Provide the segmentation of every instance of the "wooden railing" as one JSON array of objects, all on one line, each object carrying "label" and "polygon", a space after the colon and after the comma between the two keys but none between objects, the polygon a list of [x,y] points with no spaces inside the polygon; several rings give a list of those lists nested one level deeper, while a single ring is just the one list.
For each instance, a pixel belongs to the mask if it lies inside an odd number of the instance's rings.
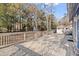
[{"label": "wooden railing", "polygon": [[49,33],[46,31],[39,31],[35,32],[37,31],[33,32],[29,31],[31,32],[22,32],[10,33],[0,33],[0,48],[8,46],[14,44],[21,42],[26,41],[32,40],[47,34]]}]

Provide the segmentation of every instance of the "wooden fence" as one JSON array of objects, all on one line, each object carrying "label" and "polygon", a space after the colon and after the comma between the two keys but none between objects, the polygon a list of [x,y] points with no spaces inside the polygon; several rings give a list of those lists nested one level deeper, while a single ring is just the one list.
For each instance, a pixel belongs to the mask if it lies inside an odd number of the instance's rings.
[{"label": "wooden fence", "polygon": [[10,33],[0,33],[0,48],[8,46],[14,44],[25,41],[33,40],[34,39],[38,39],[36,38],[40,37],[44,35],[47,35],[49,33],[46,31],[37,31],[33,32],[29,31],[31,32],[22,32]]}]

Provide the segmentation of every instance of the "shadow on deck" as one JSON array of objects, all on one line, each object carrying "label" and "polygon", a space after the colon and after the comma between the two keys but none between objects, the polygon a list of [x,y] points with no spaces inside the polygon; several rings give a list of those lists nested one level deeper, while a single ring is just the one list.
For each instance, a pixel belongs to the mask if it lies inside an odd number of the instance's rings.
[{"label": "shadow on deck", "polygon": [[17,51],[10,55],[11,56],[41,56],[41,55],[31,50],[30,49],[18,44],[15,46],[19,48]]}]

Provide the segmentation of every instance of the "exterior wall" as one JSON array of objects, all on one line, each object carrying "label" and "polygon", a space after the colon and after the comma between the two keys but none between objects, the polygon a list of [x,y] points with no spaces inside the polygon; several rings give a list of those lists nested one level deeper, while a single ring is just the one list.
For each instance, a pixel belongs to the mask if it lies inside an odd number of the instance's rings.
[{"label": "exterior wall", "polygon": [[[73,24],[72,22],[73,30],[73,34],[74,46],[74,50],[76,54],[79,54],[79,4],[77,3],[72,3],[68,4],[68,12],[70,22],[72,20]],[[71,6],[72,6],[72,7],[71,8]]]},{"label": "exterior wall", "polygon": [[75,15],[77,14],[77,10],[79,7],[79,3],[69,3],[68,5],[67,3],[67,8],[68,12],[69,20],[73,20]]},{"label": "exterior wall", "polygon": [[73,28],[74,30],[73,29],[74,35],[73,33],[74,37],[74,43],[75,47],[74,45],[76,54],[79,54],[79,17],[77,15],[74,19],[74,23],[73,21],[74,25],[73,27],[75,28]]},{"label": "exterior wall", "polygon": [[76,41],[77,35],[76,36],[76,31],[77,29],[76,28],[77,20],[74,18],[72,26],[73,26],[73,36],[74,46],[74,50],[76,54],[76,43],[77,45]]}]

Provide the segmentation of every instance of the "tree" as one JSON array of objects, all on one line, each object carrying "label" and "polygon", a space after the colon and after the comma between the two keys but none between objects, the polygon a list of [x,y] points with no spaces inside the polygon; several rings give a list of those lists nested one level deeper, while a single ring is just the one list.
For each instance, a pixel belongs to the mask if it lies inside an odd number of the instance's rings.
[{"label": "tree", "polygon": [[48,20],[48,30],[56,29],[58,24],[54,15],[55,14],[50,14],[47,16]]},{"label": "tree", "polygon": [[38,19],[38,29],[42,31],[46,30],[47,29],[46,26],[46,17],[44,11],[41,10],[37,12],[38,14],[37,13]]},{"label": "tree", "polygon": [[[24,31],[27,26],[27,30],[30,31],[28,30],[33,31],[35,27],[36,30],[46,30],[47,28],[46,29],[47,22],[46,17],[47,17],[44,11],[39,9],[40,8],[36,8],[38,7],[34,4],[14,4],[10,3],[12,4],[0,4],[0,26],[5,28],[9,30],[7,31],[16,31],[16,27],[15,27],[17,22],[18,23],[20,24],[20,30],[18,31]],[[49,15],[48,18],[48,20],[51,20],[48,22],[52,21],[53,17],[52,19],[52,15]],[[48,27],[51,27],[51,23],[49,23],[50,26]]]},{"label": "tree", "polygon": [[51,25],[51,29],[56,29],[58,25],[58,23],[55,19],[54,21],[52,21]]},{"label": "tree", "polygon": [[15,7],[19,4],[0,4],[1,11],[0,12],[0,21],[1,19],[3,23],[2,23],[1,27],[4,27],[8,29],[8,31],[11,31],[14,23],[15,23],[16,19],[16,14],[18,7],[17,8]]},{"label": "tree", "polygon": [[68,16],[66,15],[65,14],[59,22],[60,22],[60,25],[64,25],[65,27],[69,25],[70,25],[70,23],[68,19]]}]

